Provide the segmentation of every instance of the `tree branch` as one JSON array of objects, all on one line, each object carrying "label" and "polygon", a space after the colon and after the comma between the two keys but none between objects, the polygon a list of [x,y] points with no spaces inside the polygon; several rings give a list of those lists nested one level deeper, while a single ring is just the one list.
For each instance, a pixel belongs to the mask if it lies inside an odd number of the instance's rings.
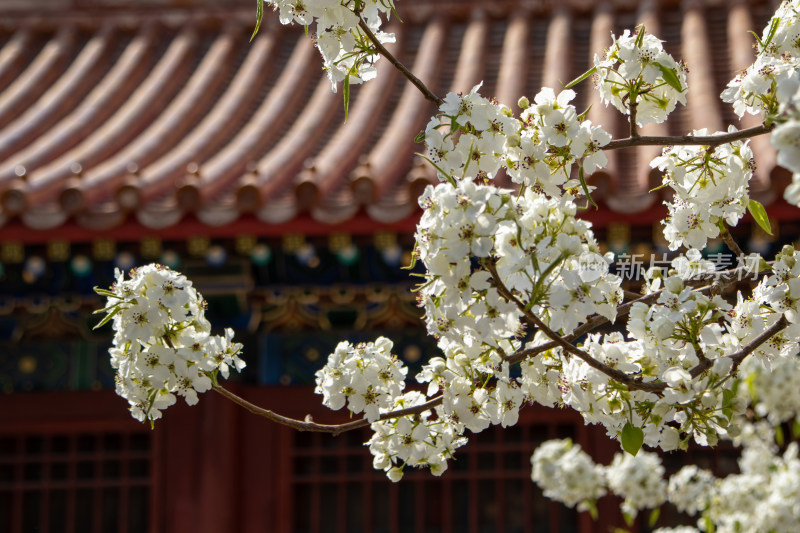
[{"label": "tree branch", "polygon": [[558,346],[570,353],[578,357],[590,366],[611,378],[633,389],[657,393],[666,388],[666,384],[660,382],[654,383],[641,381],[641,379],[634,378],[597,360],[586,352],[574,346],[551,329],[540,319],[523,305],[509,290],[502,281],[495,267],[491,262],[487,262],[486,267],[492,276],[498,292],[507,300],[514,303],[530,323],[543,332]]},{"label": "tree branch", "polygon": [[692,135],[676,136],[637,136],[614,140],[602,147],[602,150],[611,150],[636,146],[650,146],[654,145],[658,146],[673,145],[706,145],[711,147],[768,133],[774,128],[774,125],[761,124],[761,125],[733,132],[718,135],[706,136],[696,136]]},{"label": "tree branch", "polygon": [[636,102],[631,102],[629,106],[629,119],[630,131],[629,135],[631,139],[636,139],[640,138],[637,128],[636,119],[638,103]]},{"label": "tree branch", "polygon": [[359,19],[359,26],[375,47],[379,54],[383,56],[404,76],[416,87],[420,90],[424,97],[438,107],[443,103],[442,99],[436,95],[418,78],[383,46],[383,45],[369,28],[363,19]]},{"label": "tree branch", "polygon": [[738,351],[728,356],[734,363],[730,374],[734,374],[744,359],[772,337],[787,327],[789,323],[783,314],[772,326],[771,326],[755,338],[747,345]]},{"label": "tree branch", "polygon": [[722,222],[721,227],[722,230],[721,233],[723,240],[730,250],[735,254],[737,258],[741,258],[745,255],[741,249],[736,242],[728,229],[727,224],[723,223]]},{"label": "tree branch", "polygon": [[[371,425],[369,421],[364,418],[341,424],[332,425],[315,423],[309,419],[303,421],[283,416],[267,409],[262,408],[251,403],[226,389],[220,385],[213,385],[215,391],[254,414],[261,416],[279,424],[287,426],[299,431],[306,431],[328,433],[336,436],[342,433]],[[408,415],[419,414],[441,404],[443,397],[440,395],[423,404],[382,414],[378,420],[387,420]]]}]

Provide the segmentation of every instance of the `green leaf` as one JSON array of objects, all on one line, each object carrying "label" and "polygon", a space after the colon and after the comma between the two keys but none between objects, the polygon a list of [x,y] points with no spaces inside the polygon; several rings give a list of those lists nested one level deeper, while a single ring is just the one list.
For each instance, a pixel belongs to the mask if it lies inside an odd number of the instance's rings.
[{"label": "green leaf", "polygon": [[733,401],[736,395],[735,391],[731,389],[724,389],[723,393],[722,414],[730,421],[733,415],[733,411],[732,407]]},{"label": "green leaf", "polygon": [[416,143],[420,143],[424,141],[425,139],[426,134],[425,130],[422,130],[415,136],[414,141]]},{"label": "green leaf", "polygon": [[350,90],[350,75],[348,74],[344,80],[343,86],[344,106],[344,122],[346,123],[348,115],[349,108]]},{"label": "green leaf", "polygon": [[420,153],[415,153],[415,155],[418,155],[432,165],[451,185],[456,186],[456,181],[452,176],[448,174],[429,158],[425,155]]},{"label": "green leaf", "polygon": [[779,17],[774,17],[772,21],[769,29],[768,34],[765,40],[762,44],[762,50],[767,48],[770,44],[775,35],[778,28],[780,24],[781,20]]},{"label": "green leaf", "polygon": [[761,203],[753,199],[750,199],[748,205],[748,210],[753,218],[757,223],[767,234],[772,235],[771,226],[768,216],[765,209]]},{"label": "green leaf", "polygon": [[649,518],[648,523],[651,528],[655,526],[660,516],[660,508],[656,508],[651,511]]},{"label": "green leaf", "polygon": [[655,63],[659,68],[666,83],[679,92],[683,91],[680,81],[678,77],[677,72],[674,68],[669,68],[659,63]]},{"label": "green leaf", "polygon": [[573,80],[563,87],[563,89],[569,89],[588,78],[594,74],[597,70],[597,66],[595,66],[577,78]]},{"label": "green leaf", "polygon": [[631,455],[636,456],[643,445],[644,439],[644,434],[642,429],[635,426],[630,422],[627,422],[623,428],[621,434],[621,441],[623,449]]},{"label": "green leaf", "polygon": [[263,0],[257,0],[257,11],[256,15],[257,19],[255,28],[250,39],[250,43],[254,39],[258,32],[263,18]]},{"label": "green leaf", "polygon": [[785,442],[785,439],[782,427],[780,425],[776,425],[775,428],[775,440],[778,445],[779,446],[783,446]]},{"label": "green leaf", "polygon": [[94,326],[93,330],[97,329],[101,327],[111,320],[117,313],[119,313],[122,308],[120,306],[116,306],[113,310],[106,315],[98,324]]},{"label": "green leaf", "polygon": [[759,374],[753,373],[748,376],[745,380],[748,389],[748,393],[750,394],[753,403],[758,402],[758,397],[757,390],[755,386],[755,381]]},{"label": "green leaf", "polygon": [[645,33],[645,28],[644,23],[636,27],[637,34],[637,38],[635,42],[635,46],[638,48],[641,48],[643,44],[643,41]]},{"label": "green leaf", "polygon": [[795,419],[792,425],[792,430],[793,436],[796,440],[800,435],[800,419]]},{"label": "green leaf", "polygon": [[99,287],[94,287],[94,292],[99,295],[118,299],[120,300],[125,299],[124,298],[111,291],[110,290]]},{"label": "green leaf", "polygon": [[624,511],[623,516],[625,522],[628,527],[632,527],[634,523],[635,517],[632,515]]},{"label": "green leaf", "polygon": [[584,170],[582,165],[579,170],[579,177],[581,185],[586,196],[589,202],[594,206],[597,211],[599,208],[595,201],[591,197],[589,189],[584,176]]},{"label": "green leaf", "polygon": [[588,511],[589,513],[592,518],[595,522],[598,518],[598,511],[597,507],[596,502],[595,500],[585,500],[586,505],[587,503]]},{"label": "green leaf", "polygon": [[764,47],[759,35],[755,32],[751,30],[747,32],[754,36],[758,44],[758,49],[762,51]]},{"label": "green leaf", "polygon": [[583,112],[579,115],[578,116],[578,120],[582,122],[585,121],[588,114],[592,107],[592,105],[588,105],[590,106]]}]

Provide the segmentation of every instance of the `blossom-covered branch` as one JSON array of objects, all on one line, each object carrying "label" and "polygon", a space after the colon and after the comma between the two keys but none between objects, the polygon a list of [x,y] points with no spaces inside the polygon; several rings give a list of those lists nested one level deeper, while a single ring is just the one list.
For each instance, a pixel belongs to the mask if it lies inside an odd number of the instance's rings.
[{"label": "blossom-covered branch", "polygon": [[640,146],[690,146],[697,145],[713,147],[732,142],[747,139],[773,131],[774,125],[761,124],[750,128],[725,133],[717,135],[692,135],[670,136],[633,136],[622,139],[616,139],[611,141],[602,148],[605,150],[612,150]]},{"label": "blossom-covered branch", "polygon": [[[341,424],[321,424],[314,422],[308,417],[304,420],[299,420],[284,416],[272,411],[258,406],[242,398],[220,385],[214,385],[214,390],[223,396],[252,413],[282,425],[301,431],[328,433],[336,435],[349,431],[369,426],[371,422],[364,418]],[[419,414],[440,405],[442,401],[442,396],[438,396],[420,405],[380,414],[377,420],[388,420],[405,416]]]},{"label": "blossom-covered branch", "polygon": [[667,386],[663,383],[656,383],[644,382],[640,379],[634,378],[595,359],[591,355],[580,349],[555,332],[534,314],[505,287],[496,269],[491,263],[487,262],[487,269],[493,276],[492,283],[496,286],[499,293],[507,300],[514,303],[532,325],[544,333],[557,346],[578,357],[590,366],[618,382],[632,389],[654,392],[659,392]]},{"label": "blossom-covered branch", "polygon": [[[374,433],[368,443],[375,467],[397,481],[408,467],[426,467],[439,476],[468,437],[493,425],[514,426],[524,403],[573,407],[587,423],[600,424],[633,455],[644,445],[669,450],[686,449],[691,441],[708,446],[741,433],[746,408],[740,379],[779,379],[770,369],[792,371],[800,353],[800,252],[787,245],[769,262],[756,253],[745,257],[729,232],[748,213],[769,232],[767,211],[748,194],[756,162],[746,139],[769,132],[781,165],[795,173],[785,199],[800,206],[800,59],[795,48],[800,37],[800,0],[785,1],[758,40],[756,62],[733,79],[721,96],[739,116],[754,114],[763,124],[749,129],[712,132],[702,129],[683,136],[641,136],[638,127],[663,122],[678,105],[685,105],[688,88],[685,64],[666,53],[661,42],[641,27],[613,37],[612,46],[595,57],[593,69],[560,92],[548,87],[518,101],[520,113],[480,94],[481,85],[439,98],[384,47],[395,38],[379,29],[395,8],[391,0],[322,0],[312,3],[271,0],[282,22],[312,26],[333,89],[373,79],[377,59],[384,55],[438,110],[423,130],[424,154],[441,182],[422,193],[414,256],[425,268],[416,296],[429,334],[435,338],[442,353],[429,359],[415,378],[427,390],[406,391],[407,370],[384,337],[369,343],[340,343],[316,375],[316,389],[326,406],[363,417],[338,426],[295,420],[251,404],[219,385],[217,378],[243,366],[232,331],[214,337],[204,317],[202,301],[185,278],[153,265],[135,271],[129,281],[119,272],[104,309],[116,332],[111,354],[119,393],[128,398],[134,417],[154,421],[178,394],[195,404],[197,393],[212,389],[254,413],[299,430],[338,433],[370,425]],[[661,186],[672,190],[662,231],[674,258],[664,268],[645,271],[641,297],[622,288],[622,277],[612,271],[613,254],[602,252],[589,223],[578,216],[578,199],[592,200],[591,175],[608,164],[607,150],[659,144],[666,148],[649,164],[662,172]],[[623,498],[628,515],[662,504],[669,490],[653,454],[618,456],[610,467],[599,467],[568,442],[544,445],[534,457],[534,478],[549,496],[591,511],[593,501],[609,490]],[[628,117],[630,138],[618,139],[575,109],[572,86],[592,75],[601,99]],[[705,256],[710,240],[721,238],[744,264],[722,272]],[[776,423],[795,411],[783,393],[755,408]],[[674,477],[679,488],[705,484],[705,474]],[[746,275],[750,288],[731,297],[725,290]],[[771,465],[795,465],[794,457],[771,455]],[[718,523],[727,523],[709,499],[705,511]],[[503,174],[520,188],[505,190],[493,181]],[[697,511],[676,493],[672,500],[690,512]],[[558,479],[579,479],[578,487],[552,482]],[[595,333],[611,323],[616,331]]]}]

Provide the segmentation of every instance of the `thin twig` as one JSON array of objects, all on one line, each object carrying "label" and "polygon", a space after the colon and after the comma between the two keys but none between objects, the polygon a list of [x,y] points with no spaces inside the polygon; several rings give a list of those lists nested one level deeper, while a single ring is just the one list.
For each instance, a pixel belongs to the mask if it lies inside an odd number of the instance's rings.
[{"label": "thin twig", "polygon": [[383,56],[416,87],[417,87],[426,99],[433,103],[438,107],[443,103],[442,99],[436,95],[418,78],[383,46],[383,45],[369,28],[363,19],[359,19],[359,26],[374,45],[379,54]]},{"label": "thin twig", "polygon": [[602,147],[602,150],[611,150],[635,146],[658,145],[656,146],[677,145],[706,145],[711,147],[768,133],[774,128],[774,125],[769,125],[761,124],[761,125],[746,129],[718,135],[706,136],[696,136],[692,135],[676,136],[640,136],[614,140]]},{"label": "thin twig", "polygon": [[[611,324],[612,321],[601,315],[594,315],[583,324],[574,329],[570,334],[563,337],[566,342],[573,342],[584,335],[598,328]],[[515,364],[529,357],[535,356],[546,351],[556,348],[558,345],[554,340],[531,348],[518,351],[503,358],[510,364]],[[639,303],[643,303],[648,305],[657,300],[663,290],[655,292],[618,306],[616,318],[622,318],[628,315],[634,304]]]},{"label": "thin twig", "polygon": [[[330,425],[326,424],[319,424],[309,420],[303,421],[283,416],[267,409],[262,408],[251,403],[226,389],[220,385],[214,385],[214,390],[252,413],[266,418],[274,422],[290,427],[299,431],[305,431],[329,433],[335,436],[344,432],[368,426],[372,423],[364,418],[341,424]],[[408,415],[419,414],[441,404],[443,397],[440,395],[423,404],[382,414],[378,420],[387,420]]]},{"label": "thin twig", "polygon": [[[718,294],[730,285],[741,278],[741,273],[746,270],[742,267],[730,270],[717,272],[713,275],[703,275],[702,279],[689,280],[685,283],[690,286],[708,284],[695,289],[697,292],[713,294]],[[595,315],[562,338],[568,342],[573,342],[584,335],[596,329],[611,324],[611,320],[601,315]],[[502,358],[510,364],[515,364],[529,357],[535,356],[558,346],[556,342],[552,341],[532,348],[521,350]],[[617,307],[616,319],[624,318],[628,315],[635,304],[639,303],[650,305],[660,297],[665,289],[660,289],[644,296],[640,296]],[[707,284],[710,280],[708,276],[717,278],[713,283]],[[626,291],[626,297],[634,294]]]},{"label": "thin twig", "polygon": [[744,257],[744,253],[733,238],[725,223],[721,227],[721,235],[725,243],[731,251],[735,254],[738,259]]},{"label": "thin twig", "polygon": [[[571,344],[580,337],[598,328],[613,323],[609,319],[600,315],[596,315],[567,335],[562,337],[548,328],[516,298],[501,281],[494,265],[488,264],[487,268],[496,281],[498,292],[518,307],[526,317],[551,338],[551,342],[545,343],[532,348],[523,349],[502,358],[510,364],[514,364],[560,346],[602,372],[632,388],[657,392],[666,388],[666,384],[660,382],[647,384],[618,371],[601,363]],[[736,281],[741,279],[741,273],[746,270],[743,266],[731,270],[714,273],[716,280],[712,283],[696,289],[697,292],[713,294],[717,294]],[[639,303],[650,305],[660,297],[664,288],[618,306],[616,319],[627,316],[635,304]],[[713,361],[703,357],[696,366],[688,371],[694,379],[713,366]],[[748,354],[765,341],[757,337],[753,346],[749,345],[730,357],[746,357],[736,355],[747,350]],[[687,280],[687,285],[699,283],[708,283],[709,279]],[[600,369],[586,358],[602,366]],[[618,372],[625,380],[616,378]],[[607,374],[606,369],[612,371],[613,375]],[[540,323],[546,327],[542,329],[536,322]],[[774,326],[776,332],[783,328]],[[640,385],[645,385],[646,389]]]},{"label": "thin twig", "polygon": [[494,284],[501,296],[516,305],[530,323],[537,328],[564,350],[578,357],[590,366],[622,384],[634,389],[657,393],[666,388],[666,384],[661,382],[644,382],[639,379],[632,377],[597,360],[586,352],[578,348],[551,329],[516,298],[504,284],[493,264],[487,262],[486,268],[493,277]]},{"label": "thin twig", "polygon": [[637,109],[638,104],[634,100],[629,106],[630,139],[636,139],[640,137],[639,133],[638,133],[636,121]]},{"label": "thin twig", "polygon": [[733,362],[731,374],[735,373],[739,366],[745,358],[753,352],[760,346],[782,330],[786,328],[789,324],[784,315],[780,315],[782,316],[771,326],[755,338],[747,345],[738,351],[728,356]]}]

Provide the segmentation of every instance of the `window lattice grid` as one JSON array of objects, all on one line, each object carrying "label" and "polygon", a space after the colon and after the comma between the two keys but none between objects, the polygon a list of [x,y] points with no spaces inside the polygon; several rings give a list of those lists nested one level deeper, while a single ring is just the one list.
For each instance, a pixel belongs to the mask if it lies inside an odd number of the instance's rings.
[{"label": "window lattice grid", "polygon": [[41,532],[46,533],[144,533],[148,530],[151,486],[152,486],[151,445],[149,433],[79,433],[0,435],[0,531],[11,533]]},{"label": "window lattice grid", "polygon": [[492,428],[470,438],[472,442],[459,450],[442,477],[434,477],[427,470],[407,469],[402,481],[394,484],[372,466],[372,457],[363,444],[369,437],[369,432],[349,432],[336,438],[321,434],[298,433],[293,436],[291,491],[291,531],[299,533],[367,532],[378,533],[479,533],[501,531],[516,533],[550,533],[579,531],[577,512],[545,499],[530,478],[530,455],[537,445],[549,438],[576,437],[574,425],[536,424],[520,424],[511,428]]}]

